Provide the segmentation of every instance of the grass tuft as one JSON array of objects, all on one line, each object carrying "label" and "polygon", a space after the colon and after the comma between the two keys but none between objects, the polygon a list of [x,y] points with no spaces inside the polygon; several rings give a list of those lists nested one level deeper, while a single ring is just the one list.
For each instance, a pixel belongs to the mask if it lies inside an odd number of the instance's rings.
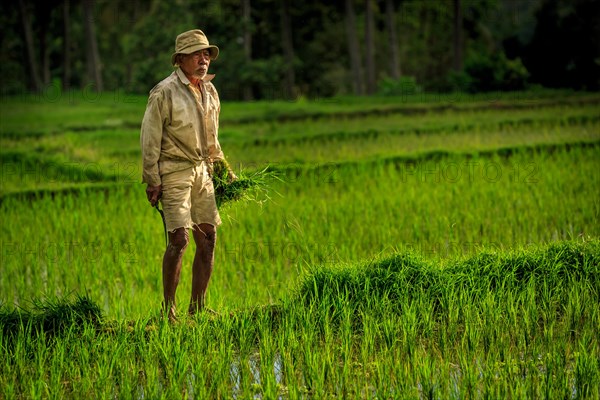
[{"label": "grass tuft", "polygon": [[35,299],[31,301],[31,308],[17,307],[11,308],[4,303],[0,308],[0,328],[5,336],[12,336],[24,329],[30,329],[34,332],[41,332],[54,334],[68,328],[82,328],[86,324],[91,324],[98,327],[103,321],[103,314],[100,307],[86,295],[76,295],[75,297]]}]

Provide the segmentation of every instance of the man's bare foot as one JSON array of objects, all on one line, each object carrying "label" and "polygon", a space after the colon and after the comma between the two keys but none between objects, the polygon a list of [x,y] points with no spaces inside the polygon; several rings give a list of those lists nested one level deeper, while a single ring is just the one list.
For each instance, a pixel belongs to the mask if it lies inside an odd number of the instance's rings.
[{"label": "man's bare foot", "polygon": [[164,306],[163,309],[163,317],[165,317],[168,319],[169,323],[175,323],[177,322],[176,309],[175,305],[173,303],[169,308],[168,310],[165,310]]}]

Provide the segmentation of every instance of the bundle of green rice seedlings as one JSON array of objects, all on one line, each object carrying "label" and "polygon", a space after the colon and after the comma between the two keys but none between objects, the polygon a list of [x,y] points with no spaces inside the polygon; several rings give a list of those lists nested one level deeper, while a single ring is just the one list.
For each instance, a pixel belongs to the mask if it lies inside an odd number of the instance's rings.
[{"label": "bundle of green rice seedlings", "polygon": [[86,323],[98,327],[103,323],[103,314],[101,309],[88,295],[77,295],[57,298],[32,299],[30,308],[18,307],[10,307],[6,304],[0,304],[0,333],[8,337],[14,337],[21,329],[30,329],[34,332],[57,333],[73,328],[82,328]]},{"label": "bundle of green rice seedlings", "polygon": [[237,178],[232,180],[230,176],[231,167],[226,160],[218,160],[213,163],[212,177],[217,205],[219,207],[233,201],[246,200],[261,202],[268,198],[268,182],[273,179],[278,179],[274,172],[268,170],[268,168],[248,173],[241,171],[237,174]]}]

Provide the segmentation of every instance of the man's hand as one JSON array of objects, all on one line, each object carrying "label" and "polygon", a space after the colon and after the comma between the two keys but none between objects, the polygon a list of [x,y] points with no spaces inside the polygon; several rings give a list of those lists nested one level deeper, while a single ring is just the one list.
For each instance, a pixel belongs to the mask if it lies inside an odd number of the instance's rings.
[{"label": "man's hand", "polygon": [[228,165],[228,171],[227,169],[228,177],[228,182],[230,183],[238,179],[238,178],[231,168]]},{"label": "man's hand", "polygon": [[162,185],[154,186],[147,185],[146,192],[147,198],[150,203],[153,207],[157,204],[159,199],[161,198],[162,192]]}]

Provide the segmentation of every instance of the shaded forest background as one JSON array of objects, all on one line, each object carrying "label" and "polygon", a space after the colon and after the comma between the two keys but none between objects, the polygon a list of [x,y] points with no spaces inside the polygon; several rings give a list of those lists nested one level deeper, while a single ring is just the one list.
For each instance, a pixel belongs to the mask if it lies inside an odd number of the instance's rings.
[{"label": "shaded forest background", "polygon": [[420,92],[521,90],[543,86],[590,90],[600,90],[600,0],[439,0],[339,0],[326,2],[279,0],[49,0],[45,1],[17,0],[0,3],[0,71],[2,95],[61,90],[123,91],[144,94],[173,70],[169,63],[176,35],[188,29],[199,28],[221,49],[220,58],[210,66],[222,98],[236,100],[310,98],[349,94],[364,95],[373,94],[394,95]]}]

